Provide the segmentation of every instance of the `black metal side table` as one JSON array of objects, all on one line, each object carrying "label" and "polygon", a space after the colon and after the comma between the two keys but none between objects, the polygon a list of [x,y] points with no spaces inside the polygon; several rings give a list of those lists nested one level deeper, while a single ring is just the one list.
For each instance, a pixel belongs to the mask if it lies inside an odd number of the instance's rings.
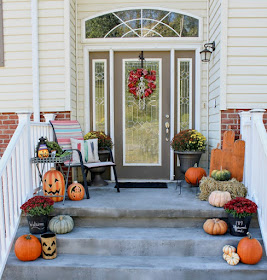
[{"label": "black metal side table", "polygon": [[[41,191],[42,189],[43,179],[43,175],[46,163],[47,164],[52,163],[58,165],[60,170],[64,177],[65,181],[65,194],[63,195],[52,195],[47,197],[63,197],[63,205],[64,205],[66,193],[67,193],[68,181],[69,176],[70,166],[72,156],[71,154],[63,157],[57,157],[39,158],[37,157],[31,158],[31,162],[35,164],[38,171],[39,177],[39,186],[37,190],[37,193]],[[65,173],[62,168],[61,164],[64,164],[64,162],[68,162],[68,168],[66,174]]]}]

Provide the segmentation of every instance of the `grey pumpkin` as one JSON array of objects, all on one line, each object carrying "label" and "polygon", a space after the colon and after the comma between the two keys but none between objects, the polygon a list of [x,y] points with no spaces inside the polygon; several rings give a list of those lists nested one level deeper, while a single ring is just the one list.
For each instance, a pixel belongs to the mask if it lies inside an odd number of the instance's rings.
[{"label": "grey pumpkin", "polygon": [[72,218],[70,216],[66,215],[59,215],[52,218],[49,223],[49,230],[57,234],[64,234],[72,231],[74,226],[74,222]]}]

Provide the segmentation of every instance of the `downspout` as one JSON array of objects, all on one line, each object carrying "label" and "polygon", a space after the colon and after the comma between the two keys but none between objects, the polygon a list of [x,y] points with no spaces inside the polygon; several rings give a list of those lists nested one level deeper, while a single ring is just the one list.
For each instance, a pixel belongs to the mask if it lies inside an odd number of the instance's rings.
[{"label": "downspout", "polygon": [[[207,147],[208,145],[207,153],[206,158],[207,156],[207,168],[209,172],[209,63],[206,63],[207,67],[207,75],[206,80],[207,80],[206,84],[207,90],[206,94],[207,104],[206,103],[207,109],[206,107],[207,113]],[[209,42],[209,2],[211,1],[207,0],[207,42]]]},{"label": "downspout", "polygon": [[76,118],[78,121],[78,95],[79,83],[78,66],[78,9],[77,0],[75,0],[75,57],[76,55],[75,59],[76,75]]},{"label": "downspout", "polygon": [[32,79],[33,79],[32,83],[33,87],[33,103],[34,121],[36,122],[40,122],[40,94],[39,73],[39,52],[38,31],[38,0],[31,0],[31,13],[32,35]]}]

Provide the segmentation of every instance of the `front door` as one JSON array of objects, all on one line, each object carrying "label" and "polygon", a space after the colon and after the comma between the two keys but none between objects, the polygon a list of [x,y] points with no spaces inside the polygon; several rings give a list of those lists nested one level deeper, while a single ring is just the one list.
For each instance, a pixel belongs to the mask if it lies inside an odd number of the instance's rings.
[{"label": "front door", "polygon": [[165,127],[169,125],[170,117],[170,52],[144,52],[144,68],[156,71],[156,88],[151,95],[143,100],[136,99],[134,95],[128,91],[128,80],[130,71],[141,68],[141,64],[138,58],[140,52],[115,52],[114,68],[115,86],[114,92],[115,108],[115,155],[117,167],[117,171],[121,178],[134,179],[169,179],[170,173],[170,147],[169,130]]}]

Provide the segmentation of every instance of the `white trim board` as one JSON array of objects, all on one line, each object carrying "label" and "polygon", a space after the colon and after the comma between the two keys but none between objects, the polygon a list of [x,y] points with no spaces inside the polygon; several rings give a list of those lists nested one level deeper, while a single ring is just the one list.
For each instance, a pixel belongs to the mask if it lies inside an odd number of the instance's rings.
[{"label": "white trim board", "polygon": [[96,117],[95,98],[95,63],[99,62],[103,62],[104,64],[104,109],[105,127],[105,131],[106,135],[108,133],[107,114],[108,114],[107,107],[107,59],[93,59],[92,62],[92,86],[93,104],[93,130],[96,130]]}]

